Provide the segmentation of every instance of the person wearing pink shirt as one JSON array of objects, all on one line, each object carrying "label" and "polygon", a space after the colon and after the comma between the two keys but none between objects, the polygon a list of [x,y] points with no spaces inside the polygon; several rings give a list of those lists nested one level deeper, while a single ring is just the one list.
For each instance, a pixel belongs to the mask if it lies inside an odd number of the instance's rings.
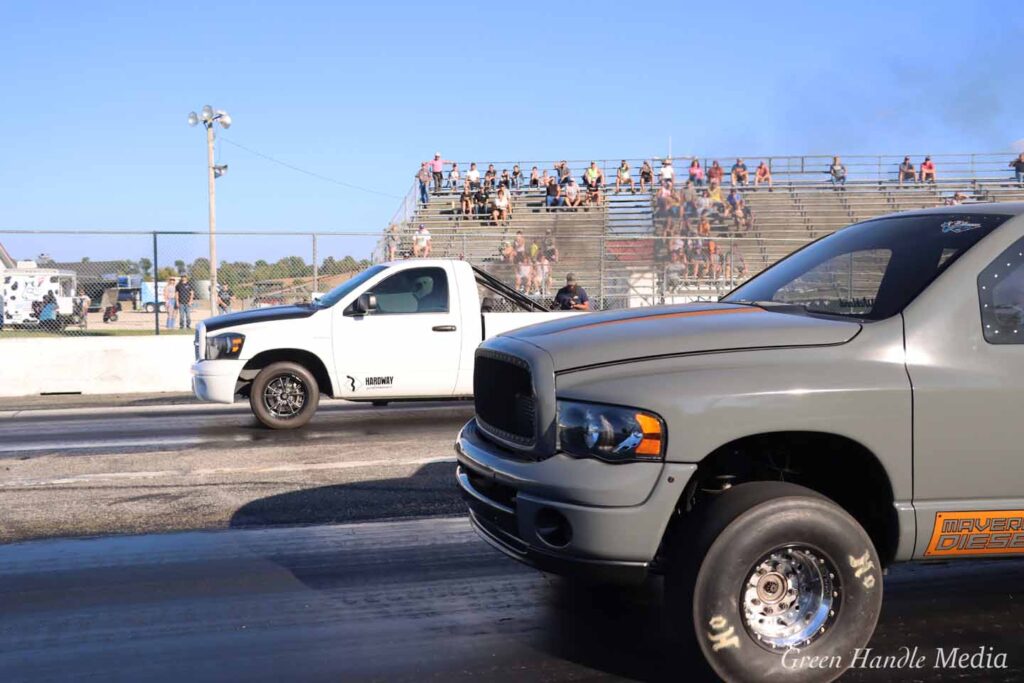
[{"label": "person wearing pink shirt", "polygon": [[689,170],[689,179],[695,187],[700,187],[704,185],[705,174],[698,160],[694,158],[691,163]]},{"label": "person wearing pink shirt", "polygon": [[441,193],[443,182],[443,169],[445,164],[454,163],[443,159],[441,153],[436,152],[432,161],[425,162],[427,165],[432,175],[434,187],[434,193],[437,194]]}]

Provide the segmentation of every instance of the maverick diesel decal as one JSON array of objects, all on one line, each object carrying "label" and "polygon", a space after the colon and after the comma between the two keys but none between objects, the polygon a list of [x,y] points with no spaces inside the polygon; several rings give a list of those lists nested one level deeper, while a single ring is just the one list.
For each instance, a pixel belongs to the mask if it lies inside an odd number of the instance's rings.
[{"label": "maverick diesel decal", "polygon": [[926,557],[1024,553],[1024,510],[996,510],[991,511],[943,512],[936,513],[932,536],[925,552]]}]

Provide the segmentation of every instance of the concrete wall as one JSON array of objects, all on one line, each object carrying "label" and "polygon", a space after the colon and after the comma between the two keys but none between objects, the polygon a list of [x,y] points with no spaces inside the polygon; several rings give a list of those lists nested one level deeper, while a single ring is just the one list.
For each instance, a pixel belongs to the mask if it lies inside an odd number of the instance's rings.
[{"label": "concrete wall", "polygon": [[190,366],[194,356],[192,336],[175,336],[31,338],[0,339],[0,396],[27,396],[55,392],[79,392],[85,394],[132,393],[143,392],[182,392],[191,390]]}]

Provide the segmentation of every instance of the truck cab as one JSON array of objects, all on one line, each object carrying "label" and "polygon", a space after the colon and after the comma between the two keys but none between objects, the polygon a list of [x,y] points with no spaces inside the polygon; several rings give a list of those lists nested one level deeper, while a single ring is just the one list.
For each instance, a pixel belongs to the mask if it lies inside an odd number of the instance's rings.
[{"label": "truck cab", "polygon": [[312,418],[320,395],[357,401],[386,401],[464,398],[472,396],[475,348],[484,338],[532,323],[568,315],[572,312],[548,311],[545,306],[462,261],[442,259],[418,259],[373,265],[311,303],[250,310],[211,318],[197,325],[192,373],[194,393],[202,400],[230,403],[247,396],[258,420],[270,428],[295,428]]}]

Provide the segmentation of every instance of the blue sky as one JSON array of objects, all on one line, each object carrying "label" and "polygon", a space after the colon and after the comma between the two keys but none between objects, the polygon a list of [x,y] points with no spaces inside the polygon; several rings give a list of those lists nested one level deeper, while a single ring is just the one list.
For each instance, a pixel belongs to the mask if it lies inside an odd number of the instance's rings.
[{"label": "blue sky", "polygon": [[[671,135],[676,154],[925,153],[1004,150],[1024,136],[1024,69],[1021,64],[1024,6],[1018,2],[754,3],[625,3],[237,2],[0,2],[0,228],[133,229],[206,229],[205,153],[201,130],[187,127],[185,116],[205,103],[228,110],[236,122],[226,137],[296,166],[397,197],[404,195],[419,161],[437,152],[461,160],[614,157],[664,154]],[[218,226],[224,230],[378,230],[400,203],[392,197],[360,192],[305,176],[221,142],[219,156],[231,169],[218,184]]]}]

